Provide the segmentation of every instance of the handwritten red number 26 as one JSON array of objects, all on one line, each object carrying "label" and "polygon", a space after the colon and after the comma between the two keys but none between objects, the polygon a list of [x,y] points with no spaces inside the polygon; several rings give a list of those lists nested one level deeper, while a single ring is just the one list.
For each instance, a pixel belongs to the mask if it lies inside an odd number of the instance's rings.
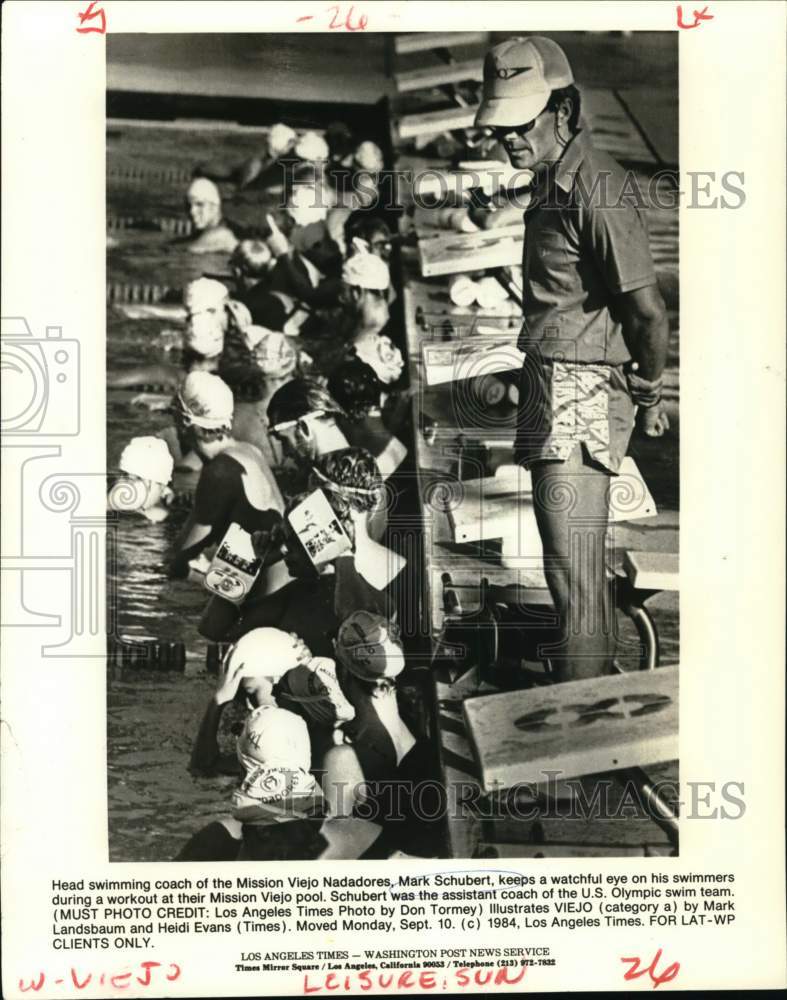
[{"label": "handwritten red number 26", "polygon": [[343,21],[340,18],[340,6],[337,4],[326,9],[333,12],[333,16],[329,25],[329,29],[333,30],[338,29],[344,29],[352,32],[365,29],[368,22],[367,14],[360,13],[357,23],[353,26],[352,19],[355,7],[351,5]]},{"label": "handwritten red number 26", "polygon": [[662,949],[658,949],[648,968],[640,968],[641,961],[639,957],[620,958],[622,962],[630,963],[630,967],[624,975],[624,980],[629,981],[648,974],[653,982],[654,989],[660,985],[676,978],[681,965],[675,961],[660,973],[656,973],[656,966],[662,955]]}]

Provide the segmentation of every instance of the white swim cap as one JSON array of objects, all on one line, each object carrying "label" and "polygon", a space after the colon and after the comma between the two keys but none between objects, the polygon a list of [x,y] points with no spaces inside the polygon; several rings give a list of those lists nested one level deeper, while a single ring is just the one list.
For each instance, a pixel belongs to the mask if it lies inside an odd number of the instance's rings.
[{"label": "white swim cap", "polygon": [[273,377],[282,377],[293,372],[298,362],[298,350],[283,332],[267,330],[261,327],[251,327],[246,332],[254,331],[252,338],[256,341],[252,349],[256,364],[265,375]]},{"label": "white swim cap", "polygon": [[326,218],[329,208],[326,197],[327,192],[323,187],[312,184],[297,184],[293,189],[287,204],[287,211],[297,225],[303,226],[322,221]]},{"label": "white swim cap", "polygon": [[324,161],[329,158],[330,152],[328,144],[324,138],[313,131],[307,131],[298,139],[294,147],[294,151],[295,155],[304,160],[311,161]]},{"label": "white swim cap", "polygon": [[231,426],[233,417],[234,401],[232,392],[222,379],[215,375],[204,371],[194,371],[188,374],[178,394],[178,400],[181,411],[187,422],[201,428],[214,429]]},{"label": "white swim cap", "polygon": [[188,189],[187,195],[187,199],[213,204],[221,205],[221,196],[219,190],[212,180],[202,177],[193,180]]},{"label": "white swim cap", "polygon": [[380,381],[386,384],[390,384],[398,380],[402,373],[404,366],[404,361],[401,351],[396,347],[388,336],[375,333],[370,333],[362,337],[355,343],[354,348],[356,355],[373,369]]},{"label": "white swim cap", "polygon": [[308,661],[311,657],[310,651],[298,636],[272,627],[260,627],[247,633],[238,640],[228,653],[227,669],[233,668],[241,662],[245,665],[242,676],[255,677],[264,677],[275,680],[299,664]]},{"label": "white swim cap", "polygon": [[222,304],[228,297],[228,290],[221,282],[203,277],[189,282],[184,289],[183,302],[188,312],[192,314],[200,312],[210,308],[215,308]]},{"label": "white swim cap", "polygon": [[264,705],[256,709],[247,719],[237,743],[238,758],[245,771],[245,778],[232,800],[236,806],[276,800],[292,794],[307,794],[315,790],[316,783],[309,771],[311,764],[311,747],[307,726],[303,719],[294,713],[271,705]]},{"label": "white swim cap", "polygon": [[171,454],[164,440],[151,436],[145,436],[132,438],[123,450],[119,462],[119,469],[128,474],[166,486],[170,481],[173,472],[174,462]]},{"label": "white swim cap", "polygon": [[295,131],[288,126],[282,123],[276,123],[270,129],[268,136],[268,148],[271,155],[275,156],[279,156],[286,152],[291,148],[297,137]]},{"label": "white swim cap", "polygon": [[381,258],[373,254],[359,252],[350,257],[345,261],[342,272],[342,278],[347,284],[365,289],[384,291],[388,289],[390,284],[390,274],[388,266]]},{"label": "white swim cap", "polygon": [[354,155],[354,160],[357,165],[364,170],[372,172],[378,172],[383,170],[384,166],[383,154],[379,146],[373,142],[369,141],[363,141],[356,149]]}]

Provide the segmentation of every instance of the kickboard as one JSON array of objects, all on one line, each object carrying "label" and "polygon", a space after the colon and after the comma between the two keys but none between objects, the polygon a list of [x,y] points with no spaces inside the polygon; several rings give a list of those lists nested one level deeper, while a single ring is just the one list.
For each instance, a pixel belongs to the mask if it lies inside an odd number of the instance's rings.
[{"label": "kickboard", "polygon": [[508,788],[519,783],[544,781],[544,773],[559,772],[562,779],[677,759],[678,753],[678,667],[567,682],[539,689],[510,692],[467,700],[463,706],[468,735],[485,792]]}]

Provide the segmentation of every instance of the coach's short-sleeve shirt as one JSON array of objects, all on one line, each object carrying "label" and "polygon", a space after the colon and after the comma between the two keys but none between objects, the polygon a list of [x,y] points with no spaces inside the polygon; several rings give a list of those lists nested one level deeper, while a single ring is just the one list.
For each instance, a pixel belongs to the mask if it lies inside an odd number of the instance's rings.
[{"label": "coach's short-sleeve shirt", "polygon": [[616,295],[656,283],[643,208],[643,196],[634,179],[611,156],[594,148],[585,128],[575,136],[540,188],[536,189],[525,215],[523,308],[524,322],[518,345],[522,351],[538,353],[542,358],[570,362],[617,365],[631,361],[614,305]]}]

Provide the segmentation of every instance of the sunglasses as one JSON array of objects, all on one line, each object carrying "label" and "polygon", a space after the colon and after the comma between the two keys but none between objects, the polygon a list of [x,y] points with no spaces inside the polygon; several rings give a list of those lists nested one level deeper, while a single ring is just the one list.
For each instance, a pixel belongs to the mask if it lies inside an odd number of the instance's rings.
[{"label": "sunglasses", "polygon": [[543,111],[538,116],[530,121],[521,125],[511,126],[491,126],[491,132],[497,142],[503,142],[510,134],[515,134],[520,138],[529,133],[536,125]]}]

